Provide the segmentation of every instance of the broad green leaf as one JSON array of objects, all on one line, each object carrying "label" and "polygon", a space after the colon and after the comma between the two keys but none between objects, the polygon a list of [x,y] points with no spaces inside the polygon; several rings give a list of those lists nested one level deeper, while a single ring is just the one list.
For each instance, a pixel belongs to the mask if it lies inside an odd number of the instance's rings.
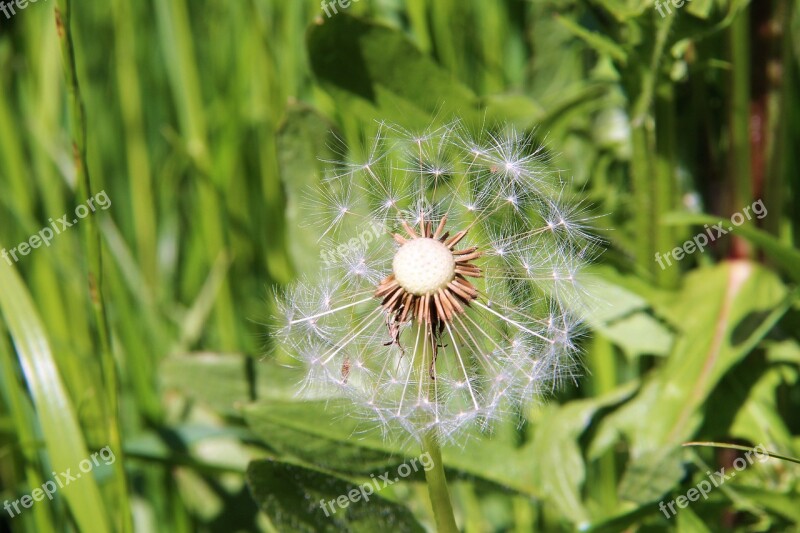
[{"label": "broad green leaf", "polygon": [[[419,50],[398,30],[345,14],[341,14],[310,26],[307,35],[307,43],[312,71],[325,88],[344,98],[354,97],[367,102],[382,110],[382,117],[395,116],[409,120],[414,108],[418,109],[416,119],[428,123],[432,114],[456,112],[463,116],[472,113],[477,107],[477,99],[473,92]],[[403,100],[408,107],[401,107]]]},{"label": "broad green leaf", "polygon": [[684,474],[682,451],[678,448],[669,446],[654,450],[647,450],[630,463],[620,483],[619,492],[624,499],[639,504],[648,504],[655,501],[673,487]]},{"label": "broad green leaf", "polygon": [[[542,487],[561,488],[572,496],[561,503],[573,513],[581,506],[573,500],[583,478],[582,470],[575,461],[581,459],[577,439],[586,429],[598,410],[620,402],[631,394],[635,387],[635,383],[598,398],[573,402],[563,408],[544,409],[553,417],[536,421],[535,437],[531,444],[522,448],[513,448],[499,439],[486,436],[465,437],[463,447],[446,446],[443,452],[445,464],[448,471],[480,479],[516,491],[538,497],[546,495]],[[364,425],[354,420],[348,403],[343,401],[294,402],[262,401],[245,408],[244,415],[251,430],[273,449],[326,469],[357,475],[386,470],[420,454],[415,447],[395,444],[373,431],[365,431]],[[566,486],[558,480],[566,477]]]},{"label": "broad green leaf", "polygon": [[795,364],[800,369],[800,344],[797,340],[791,339],[767,342],[767,347],[768,361],[773,362]]},{"label": "broad green leaf", "polygon": [[589,515],[583,504],[582,491],[585,475],[585,464],[579,440],[589,426],[599,410],[622,402],[632,394],[636,384],[622,386],[608,394],[596,398],[572,401],[562,406],[549,406],[542,408],[534,420],[533,441],[521,450],[521,456],[532,462],[534,473],[534,482],[540,494],[575,524],[587,522]]},{"label": "broad green leaf", "polygon": [[603,1],[594,0],[592,3],[605,10],[615,18],[619,22],[623,22],[631,18],[639,16],[648,9],[654,9],[651,0],[601,0]]},{"label": "broad green leaf", "polygon": [[384,470],[400,463],[412,453],[406,448],[385,443],[371,432],[365,432],[349,415],[350,404],[344,401],[276,401],[268,400],[247,406],[244,410],[245,418],[251,430],[273,449],[282,454],[294,456],[310,464],[328,469],[355,474],[363,474],[376,470]]},{"label": "broad green leaf", "polygon": [[[370,495],[370,489],[374,488],[372,481],[361,485],[312,469],[288,463],[271,460],[253,461],[247,469],[247,482],[253,496],[260,508],[269,518],[278,531],[298,533],[343,532],[364,533],[387,532],[424,532],[423,528],[405,507],[381,497],[376,491]],[[344,505],[329,502],[339,499]]]},{"label": "broad green leaf", "polygon": [[649,305],[644,298],[608,279],[601,271],[582,276],[581,281],[585,295],[582,305],[575,309],[591,328],[604,336],[622,349],[627,356],[632,358],[641,355],[667,355],[673,340],[671,332],[648,312]]},{"label": "broad green leaf", "polygon": [[606,518],[600,521],[584,524],[578,530],[585,533],[618,533],[622,531],[627,531],[650,515],[657,511],[657,508],[651,508],[639,506],[607,519]]},{"label": "broad green leaf", "polygon": [[598,331],[620,347],[625,355],[631,358],[641,355],[666,355],[669,351],[673,338],[672,334],[661,324],[651,316],[642,312],[599,327]]},{"label": "broad green leaf", "polygon": [[[638,488],[654,477],[662,466],[652,460],[653,454],[668,456],[670,447],[675,447],[692,436],[703,420],[703,405],[722,377],[749,352],[768,333],[790,305],[792,298],[775,275],[754,264],[744,261],[725,262],[713,268],[698,270],[689,275],[670,312],[682,331],[671,354],[663,366],[653,373],[636,398],[622,409],[605,419],[599,437],[603,441],[603,431],[624,432],[632,444],[629,476],[636,476],[627,480],[626,487]],[[642,493],[630,490],[623,493],[623,499],[641,502]],[[669,489],[670,481],[660,477],[662,490]],[[673,470],[673,484],[679,480],[680,472]]]},{"label": "broad green leaf", "polygon": [[[50,461],[51,468],[58,473],[65,472],[69,469],[75,474],[80,462],[90,457],[78,421],[75,408],[64,386],[45,331],[29,293],[14,267],[0,264],[0,310],[14,344],[25,381],[31,396]],[[64,486],[57,494],[65,499],[81,531],[110,532],[108,516],[93,474],[87,474],[74,481],[74,486]]]},{"label": "broad green leaf", "polygon": [[659,390],[659,411],[663,416],[649,418],[638,434],[649,442],[668,444],[678,443],[691,434],[691,421],[696,419],[705,400],[724,374],[754,348],[786,311],[794,298],[788,299],[785,287],[775,275],[759,266],[745,261],[731,261],[709,269],[701,269],[689,275],[672,308],[673,318],[682,320],[682,333],[664,367],[658,372],[658,376],[648,385]]},{"label": "broad green leaf", "polygon": [[[351,404],[345,401],[312,401],[296,402],[262,401],[244,408],[244,416],[251,430],[276,451],[296,457],[310,464],[352,475],[361,475],[378,470],[382,471],[420,454],[415,446],[398,444],[394,441],[383,439],[379,433],[370,430],[369,422],[360,423],[353,415]],[[463,447],[445,447],[443,454],[447,470],[481,479],[506,488],[535,496],[540,494],[534,478],[535,461],[531,460],[530,453],[523,450],[510,448],[497,440],[482,436],[465,436]]]},{"label": "broad green leaf", "polygon": [[295,394],[300,377],[295,371],[270,361],[258,361],[249,356],[238,354],[224,354],[203,352],[170,356],[163,361],[158,369],[163,388],[175,390],[190,398],[204,402],[218,411],[233,414],[238,412],[240,405],[251,402],[257,393],[263,397],[289,399]]},{"label": "broad green leaf", "polygon": [[[247,428],[237,427],[221,427],[190,425],[177,425],[171,427],[169,432],[146,431],[128,439],[125,445],[125,453],[130,457],[156,462],[185,465],[201,472],[232,472],[243,473],[248,462],[253,458],[253,454],[245,451],[239,443],[252,440],[253,436]],[[207,457],[207,450],[217,447],[225,447],[225,453]]]},{"label": "broad green leaf", "polygon": [[481,104],[486,110],[486,118],[488,123],[506,123],[514,126],[520,130],[525,131],[535,129],[546,116],[546,112],[543,107],[528,96],[516,94],[501,94],[499,95],[489,95],[483,98]]},{"label": "broad green leaf", "polygon": [[785,375],[778,366],[768,369],[749,390],[741,390],[742,387],[730,391],[726,396],[727,401],[736,400],[741,407],[737,412],[732,424],[727,433],[754,443],[779,443],[783,449],[791,448],[791,431],[781,416],[776,400],[780,395],[779,388],[786,385]]}]

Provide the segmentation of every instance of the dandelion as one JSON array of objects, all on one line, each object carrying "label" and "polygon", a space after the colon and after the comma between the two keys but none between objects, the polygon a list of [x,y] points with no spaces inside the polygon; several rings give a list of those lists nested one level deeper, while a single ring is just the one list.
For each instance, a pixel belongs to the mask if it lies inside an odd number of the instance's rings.
[{"label": "dandelion", "polygon": [[[512,130],[474,135],[459,121],[418,133],[382,123],[363,162],[333,162],[321,190],[313,193],[308,219],[318,225],[320,240],[336,240],[346,252],[337,262],[330,262],[319,279],[302,281],[286,291],[282,300],[283,322],[277,334],[307,368],[302,390],[315,395],[350,398],[363,418],[378,425],[387,435],[398,432],[419,442],[438,467],[425,472],[439,531],[456,531],[439,450],[441,441],[455,440],[471,427],[489,430],[498,419],[516,415],[576,372],[579,322],[573,312],[580,299],[579,272],[598,247],[579,204],[569,201],[566,188],[547,167],[543,150],[534,146],[531,137]],[[385,228],[376,238],[358,240],[367,228]]]},{"label": "dandelion", "polygon": [[[318,395],[351,398],[364,418],[378,423],[388,433],[399,431],[421,442],[428,435],[451,441],[473,425],[489,430],[494,422],[541,398],[564,378],[575,376],[578,321],[571,310],[579,299],[578,273],[597,247],[578,206],[567,201],[565,187],[547,167],[542,150],[534,147],[530,137],[513,131],[472,135],[457,122],[415,133],[382,123],[364,162],[333,163],[309,216],[319,224],[319,236],[347,244],[347,255],[331,265],[319,280],[299,282],[283,298],[284,323],[278,334],[307,368],[303,389]],[[377,225],[386,231],[363,246],[351,237]]]}]

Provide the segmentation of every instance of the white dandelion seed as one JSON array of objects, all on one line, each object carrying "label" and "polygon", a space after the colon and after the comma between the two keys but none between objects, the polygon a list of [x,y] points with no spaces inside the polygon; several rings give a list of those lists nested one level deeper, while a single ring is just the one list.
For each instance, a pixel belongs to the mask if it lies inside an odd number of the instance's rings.
[{"label": "white dandelion seed", "polygon": [[[287,291],[281,305],[284,321],[277,334],[307,367],[303,390],[351,399],[365,418],[378,424],[388,434],[397,430],[418,440],[431,430],[443,439],[453,439],[472,425],[487,429],[496,421],[543,397],[563,380],[577,374],[576,343],[580,321],[569,311],[579,299],[579,272],[593,256],[599,242],[591,235],[580,205],[568,203],[564,186],[544,169],[542,149],[533,146],[530,137],[513,131],[473,136],[458,122],[412,134],[396,126],[382,124],[364,163],[347,163],[345,172],[333,173],[314,200],[321,238],[352,244],[348,253],[326,269],[326,277],[315,284],[306,279]],[[371,227],[384,229],[370,237]],[[341,224],[352,216],[354,224]]]}]

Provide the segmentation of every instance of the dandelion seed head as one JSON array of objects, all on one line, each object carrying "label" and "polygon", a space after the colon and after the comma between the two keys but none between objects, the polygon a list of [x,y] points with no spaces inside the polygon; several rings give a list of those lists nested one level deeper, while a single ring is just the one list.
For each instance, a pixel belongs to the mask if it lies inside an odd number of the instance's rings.
[{"label": "dandelion seed head", "polygon": [[391,124],[381,124],[362,161],[338,163],[308,200],[308,220],[319,227],[321,241],[342,252],[320,280],[301,280],[284,292],[278,304],[283,324],[276,332],[277,341],[285,344],[306,369],[301,393],[351,399],[356,416],[379,427],[387,437],[396,435],[418,440],[427,432],[435,431],[442,440],[455,440],[471,427],[489,431],[496,422],[519,413],[528,403],[540,401],[566,378],[574,378],[579,370],[577,341],[581,326],[572,309],[581,301],[580,269],[596,254],[599,243],[590,230],[583,206],[571,200],[566,188],[547,167],[546,153],[529,136],[509,128],[475,134],[462,124],[456,122],[414,133]]}]

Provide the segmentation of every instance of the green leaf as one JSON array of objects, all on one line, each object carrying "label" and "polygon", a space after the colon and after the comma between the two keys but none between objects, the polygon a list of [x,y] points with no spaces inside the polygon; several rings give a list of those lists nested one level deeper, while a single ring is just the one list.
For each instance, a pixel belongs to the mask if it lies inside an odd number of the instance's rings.
[{"label": "green leaf", "polygon": [[654,8],[651,0],[603,0],[591,2],[598,7],[603,9],[613,16],[620,23],[632,18],[637,17],[646,11]]},{"label": "green leaf", "polygon": [[581,39],[598,53],[608,55],[623,65],[627,64],[627,54],[624,49],[609,38],[600,33],[591,31],[581,26],[570,18],[557,15],[555,19],[574,35]]},{"label": "green leaf", "polygon": [[321,84],[333,94],[345,99],[354,97],[381,109],[382,120],[394,116],[405,121],[418,120],[423,125],[429,123],[431,114],[457,112],[463,117],[477,109],[477,98],[471,90],[457,81],[453,76],[420,51],[398,30],[344,14],[340,14],[309,27],[307,39],[311,68]]},{"label": "green leaf", "polygon": [[731,424],[727,434],[732,435],[758,443],[775,443],[788,450],[791,445],[791,431],[782,417],[777,401],[781,397],[780,388],[789,385],[785,380],[785,372],[796,372],[798,367],[781,368],[776,365],[767,369],[751,387],[746,388],[740,383],[736,383],[737,387],[727,393],[720,401],[735,401],[741,406]]},{"label": "green leaf", "polygon": [[267,400],[248,406],[244,410],[245,419],[253,432],[279,453],[295,457],[313,465],[350,474],[364,474],[377,470],[385,470],[402,462],[406,457],[411,455],[407,449],[387,443],[371,432],[365,432],[348,415],[352,407],[347,401],[306,401],[296,402]]},{"label": "green leaf", "polygon": [[534,467],[534,481],[542,497],[559,510],[561,514],[576,524],[588,521],[588,513],[583,504],[582,489],[585,478],[585,464],[579,440],[588,427],[599,410],[624,401],[633,393],[635,384],[620,387],[608,394],[596,398],[573,401],[561,406],[550,406],[542,408],[534,423],[535,427],[532,442],[521,450],[522,457],[527,457]]},{"label": "green leaf", "polygon": [[713,388],[728,370],[754,348],[786,311],[795,297],[787,295],[786,289],[774,274],[755,264],[743,261],[725,262],[714,268],[698,270],[687,276],[685,285],[672,307],[672,319],[681,321],[682,332],[668,361],[649,386],[659,389],[659,417],[649,417],[641,427],[639,434],[648,442],[655,444],[679,443],[691,434],[692,420],[699,421],[700,409]]},{"label": "green leaf", "polygon": [[647,450],[632,461],[626,471],[619,486],[619,492],[624,499],[642,505],[647,504],[656,500],[672,488],[684,474],[682,454],[680,449],[671,446],[653,450]]},{"label": "green leaf", "polygon": [[546,117],[546,110],[538,103],[528,96],[517,94],[494,94],[482,97],[481,104],[486,110],[486,118],[488,123],[506,123],[524,131],[535,129]]},{"label": "green leaf", "polygon": [[257,393],[270,398],[291,398],[296,390],[295,384],[300,380],[300,376],[293,370],[270,361],[255,361],[252,357],[239,354],[201,353],[175,355],[167,358],[159,366],[159,374],[163,388],[177,391],[189,398],[203,402],[223,413],[234,414],[239,412],[240,405],[253,401],[253,395]]},{"label": "green leaf", "polygon": [[668,354],[673,338],[672,334],[661,324],[651,316],[645,313],[638,313],[621,319],[610,324],[603,325],[597,330],[620,347],[625,355],[631,359],[639,355],[656,355],[663,356]]},{"label": "green leaf", "polygon": [[[0,310],[13,340],[26,383],[32,399],[49,458],[51,468],[58,473],[70,471],[75,474],[80,463],[89,457],[74,406],[64,386],[43,326],[30,295],[14,267],[0,264]],[[81,531],[96,531],[100,533],[109,531],[109,520],[94,475],[88,474],[73,482],[75,487],[65,486],[58,492],[66,501]],[[118,453],[122,450],[111,450]]]},{"label": "green leaf", "polygon": [[714,5],[714,0],[692,0],[686,7],[687,12],[695,16],[704,20],[707,20],[709,17]]},{"label": "green leaf", "polygon": [[581,305],[575,310],[593,330],[600,333],[622,349],[630,359],[640,355],[667,355],[673,341],[673,335],[669,330],[650,314],[648,302],[637,294],[617,284],[605,275],[605,271],[600,270],[595,273],[580,277],[585,296]]},{"label": "green leaf", "polygon": [[600,521],[582,525],[580,531],[586,533],[618,533],[621,531],[627,531],[631,529],[633,525],[639,523],[656,510],[652,508],[642,507],[635,507],[635,508],[609,518],[605,518]]},{"label": "green leaf", "polygon": [[[656,477],[661,465],[652,456],[669,456],[669,449],[691,438],[703,419],[703,407],[708,397],[724,375],[757,345],[786,311],[795,297],[789,294],[775,275],[752,263],[738,261],[723,263],[714,268],[697,270],[688,276],[682,291],[678,294],[669,312],[682,331],[671,354],[662,367],[652,374],[636,398],[614,414],[605,419],[598,438],[605,439],[603,432],[621,432],[627,435],[632,444],[629,475],[622,498],[641,503],[643,495],[639,488]],[[661,490],[669,489],[670,481],[658,475]],[[672,469],[673,483],[677,483],[681,475],[679,471]],[[654,492],[645,495],[651,498],[656,496]]]},{"label": "green leaf", "polygon": [[[424,531],[409,510],[370,491],[376,482],[372,481],[360,485],[316,470],[274,460],[252,461],[247,470],[247,483],[253,496],[260,508],[269,518],[278,531],[289,531],[297,533],[340,532],[420,532]],[[345,502],[343,507],[331,500],[337,500]]]},{"label": "green leaf", "polygon": [[[344,400],[289,402],[265,400],[246,407],[243,412],[249,428],[269,446],[279,452],[302,460],[310,464],[352,475],[360,475],[377,471],[384,471],[418,455],[418,450],[406,445],[401,445],[392,440],[387,440],[354,417],[352,404]],[[470,445],[462,447],[447,447],[442,451],[447,470],[461,475],[479,478],[496,485],[534,496],[542,495],[534,479],[535,461],[531,461],[529,452],[512,448],[496,439],[490,439],[477,435],[463,438]]]}]

